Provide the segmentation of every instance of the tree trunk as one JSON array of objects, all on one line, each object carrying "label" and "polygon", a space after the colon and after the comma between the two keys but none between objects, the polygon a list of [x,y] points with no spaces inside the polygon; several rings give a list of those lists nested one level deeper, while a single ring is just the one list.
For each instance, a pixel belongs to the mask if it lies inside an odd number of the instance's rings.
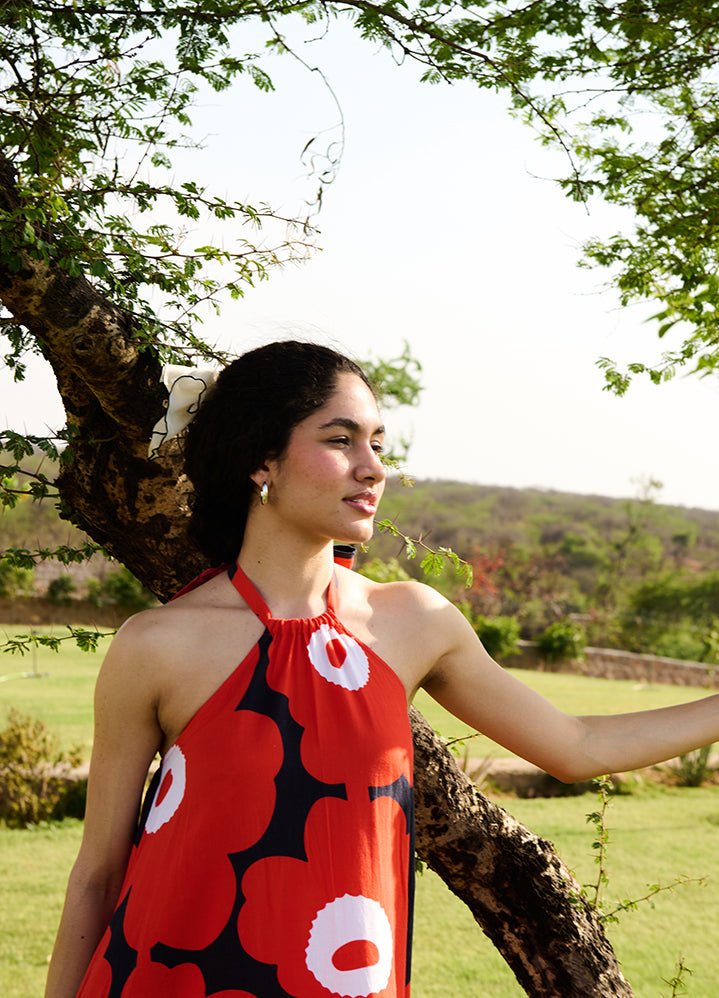
[{"label": "tree trunk", "polygon": [[[52,264],[34,259],[23,249],[0,258],[0,300],[15,319],[29,330],[54,371],[67,416],[72,462],[64,465],[57,483],[62,502],[61,512],[128,568],[162,599],[166,599],[204,567],[200,554],[186,540],[186,517],[182,511],[183,488],[179,447],[168,444],[162,460],[148,461],[148,446],[152,427],[162,416],[168,393],[159,380],[162,367],[155,351],[135,345],[131,320],[100,295],[82,275],[74,277]],[[16,192],[12,165],[0,155],[0,209],[11,212],[23,208]]]},{"label": "tree trunk", "polygon": [[[0,258],[0,301],[30,332],[54,369],[68,418],[72,459],[64,464],[58,483],[64,514],[125,565],[163,601],[206,566],[186,537],[186,514],[179,447],[170,441],[156,461],[149,461],[147,451],[151,430],[166,406],[167,392],[159,381],[160,363],[154,350],[134,344],[131,321],[102,297],[84,277],[73,277],[49,263],[37,261],[21,250],[10,259]],[[549,844],[539,839],[490,802],[463,776],[424,720],[413,710],[418,852],[470,909],[476,920],[504,956],[525,991],[536,998],[633,994],[619,972],[614,954],[592,909],[578,897],[578,887]],[[0,208],[12,210],[19,208],[10,165],[0,155]]]}]

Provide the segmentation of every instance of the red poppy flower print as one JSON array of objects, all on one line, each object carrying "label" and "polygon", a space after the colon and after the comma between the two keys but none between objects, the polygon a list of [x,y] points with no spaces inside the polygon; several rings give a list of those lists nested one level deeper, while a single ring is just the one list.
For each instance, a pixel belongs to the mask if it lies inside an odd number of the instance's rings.
[{"label": "red poppy flower print", "polygon": [[145,826],[145,833],[153,834],[173,816],[183,799],[186,782],[186,767],[185,756],[178,745],[173,745],[166,754],[163,761],[158,789],[149,811]]},{"label": "red poppy flower print", "polygon": [[[304,636],[294,629],[290,635],[283,631],[275,637],[276,650],[268,670],[268,684],[288,697],[292,716],[304,730],[301,747],[303,765],[313,777],[327,784],[345,783],[350,790],[371,785],[388,785],[404,774],[411,780],[412,763],[408,747],[411,743],[405,690],[397,675],[379,658],[336,627],[315,624],[305,629]],[[361,652],[370,674],[361,689],[327,680],[323,673],[335,668],[332,662],[346,662]],[[321,666],[307,667],[308,652]],[[347,657],[343,658],[340,649],[347,649]]]},{"label": "red poppy flower print", "polygon": [[393,960],[393,933],[388,917],[379,902],[371,898],[346,894],[331,901],[320,910],[313,921],[306,950],[306,965],[318,982],[333,993],[353,998],[381,992],[386,986],[391,972]]},{"label": "red poppy flower print", "polygon": [[405,979],[407,900],[407,880],[405,873],[409,864],[409,837],[403,812],[396,801],[385,796],[374,801],[356,799],[352,801],[324,798],[313,806],[305,826],[306,861],[284,857],[269,857],[253,864],[243,878],[242,887],[246,900],[238,919],[238,931],[245,950],[257,960],[277,966],[278,980],[288,994],[305,998],[328,998],[328,993],[355,998],[372,995],[394,998]]},{"label": "red poppy flower print", "polygon": [[131,880],[139,889],[130,892],[124,929],[128,943],[137,949],[150,928],[153,937],[176,948],[200,948],[209,944],[226,924],[236,896],[236,883],[229,855],[249,848],[263,836],[272,816],[276,798],[274,780],[284,758],[278,728],[272,719],[254,712],[227,710],[196,738],[197,730],[188,729],[188,737],[167,752],[158,788],[130,873]]},{"label": "red poppy flower print", "polygon": [[[154,998],[198,998],[205,995],[205,983],[201,971],[197,966],[187,963],[181,964],[173,968],[169,968],[157,963],[140,960],[131,980],[133,994],[147,996]],[[213,998],[262,998],[244,990],[229,989],[211,993]]]},{"label": "red poppy flower print", "polygon": [[327,681],[348,690],[356,691],[365,686],[369,678],[370,667],[366,653],[354,638],[346,634],[341,634],[328,624],[322,624],[312,635],[308,644],[309,659],[317,672]]}]

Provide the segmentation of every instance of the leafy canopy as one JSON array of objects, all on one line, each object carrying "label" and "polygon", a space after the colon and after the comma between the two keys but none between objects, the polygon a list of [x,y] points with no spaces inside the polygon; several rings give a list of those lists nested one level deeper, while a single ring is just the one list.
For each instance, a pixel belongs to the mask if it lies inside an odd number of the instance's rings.
[{"label": "leafy canopy", "polygon": [[[719,161],[716,67],[719,56],[719,3],[684,0],[631,0],[614,4],[557,0],[516,3],[434,0],[267,2],[225,0],[0,0],[0,147],[15,176],[18,198],[0,216],[0,260],[21,267],[21,250],[87,277],[133,318],[137,337],[165,347],[166,355],[213,352],[195,334],[203,304],[218,305],[225,293],[238,296],[272,265],[308,252],[314,238],[309,218],[296,218],[291,232],[264,242],[256,231],[275,219],[270,208],[220,199],[195,179],[175,181],[170,171],[173,149],[193,142],[192,103],[199,86],[223,90],[242,78],[265,90],[273,88],[259,51],[243,52],[241,27],[253,22],[264,30],[264,52],[290,54],[302,22],[308,35],[330,45],[334,21],[349,18],[363,38],[388,49],[396,59],[421,63],[425,82],[466,81],[506,93],[510,106],[566,154],[567,171],[559,180],[569,196],[589,204],[599,199],[622,208],[623,228],[585,246],[585,263],[607,268],[623,302],[655,301],[658,334],[672,342],[659,366],[638,363],[622,374],[605,360],[608,382],[616,391],[626,390],[629,374],[644,371],[659,382],[687,362],[702,374],[715,369],[719,360],[717,321],[717,200]],[[188,227],[205,217],[230,224],[231,238],[213,245],[193,245]],[[11,345],[6,360],[22,375],[22,354],[33,345],[28,331],[12,320],[3,327]],[[317,177],[321,190],[331,171]]]}]

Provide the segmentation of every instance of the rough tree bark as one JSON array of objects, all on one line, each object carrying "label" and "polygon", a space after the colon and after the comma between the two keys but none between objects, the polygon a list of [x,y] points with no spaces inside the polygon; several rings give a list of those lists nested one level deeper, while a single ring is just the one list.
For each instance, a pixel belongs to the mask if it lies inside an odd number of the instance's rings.
[{"label": "rough tree bark", "polygon": [[[139,350],[133,339],[132,323],[86,281],[22,254],[21,265],[0,258],[0,301],[30,332],[54,370],[72,431],[73,460],[62,471],[57,485],[71,520],[122,562],[163,601],[206,566],[187,538],[179,448],[171,442],[163,446],[160,458],[151,462],[146,453],[152,426],[161,417],[168,394],[159,381],[160,362],[152,349]],[[411,711],[416,751],[416,809],[418,853],[464,902],[511,967],[524,990],[535,998],[632,995],[594,911],[579,898],[577,885],[548,842],[539,839],[487,799],[465,778],[420,714]],[[0,208],[18,208],[10,165],[0,157]]]},{"label": "rough tree bark", "polygon": [[[178,447],[168,446],[162,460],[148,461],[149,430],[162,415],[168,392],[159,382],[161,366],[154,350],[137,350],[130,320],[94,289],[84,277],[72,277],[57,267],[32,259],[27,252],[20,251],[20,264],[0,258],[0,299],[15,319],[28,329],[52,366],[72,432],[73,463],[62,470],[58,483],[61,498],[70,508],[72,521],[123,563],[163,600],[204,567],[199,553],[186,543],[184,516],[180,515],[182,485],[180,480],[181,464]],[[11,212],[22,207],[15,190],[12,165],[0,155],[0,208]]]}]

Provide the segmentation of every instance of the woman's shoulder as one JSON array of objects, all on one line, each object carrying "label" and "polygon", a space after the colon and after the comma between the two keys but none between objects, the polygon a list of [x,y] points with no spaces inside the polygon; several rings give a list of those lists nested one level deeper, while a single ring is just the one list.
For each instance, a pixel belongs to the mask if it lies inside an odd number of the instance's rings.
[{"label": "woman's shoulder", "polygon": [[207,640],[208,628],[219,627],[222,621],[230,615],[235,626],[245,618],[252,619],[253,615],[238,596],[225,575],[216,577],[162,605],[144,610],[128,618],[119,629],[113,641],[114,651],[127,655],[139,653],[156,655],[161,658],[174,654],[185,645]]},{"label": "woman's shoulder", "polygon": [[426,584],[415,581],[375,582],[351,571],[346,578],[338,579],[340,587],[340,606],[342,618],[353,634],[371,647],[397,674],[404,684],[410,699],[440,658],[455,644],[458,618],[464,619],[459,611],[435,589]]},{"label": "woman's shoulder", "polygon": [[342,571],[344,590],[349,597],[364,600],[378,608],[386,608],[390,610],[397,608],[424,610],[452,605],[439,592],[428,584],[413,580],[406,580],[387,582],[377,582],[364,576],[360,572],[337,568],[338,575]]},{"label": "woman's shoulder", "polygon": [[340,589],[340,604],[348,618],[378,634],[400,636],[403,642],[408,641],[411,633],[412,640],[425,641],[432,635],[432,646],[441,632],[445,632],[459,612],[442,594],[429,585],[416,581],[375,582],[355,572],[348,572],[348,577]]}]

